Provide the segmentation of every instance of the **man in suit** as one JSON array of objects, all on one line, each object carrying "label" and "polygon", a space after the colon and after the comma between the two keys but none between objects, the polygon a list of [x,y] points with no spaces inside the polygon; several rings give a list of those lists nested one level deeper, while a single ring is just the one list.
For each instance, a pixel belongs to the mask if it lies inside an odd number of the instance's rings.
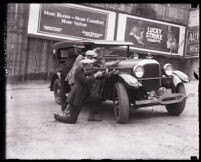
[{"label": "man in suit", "polygon": [[66,79],[65,81],[66,76],[72,68],[74,63],[76,59],[80,53],[81,49],[85,48],[83,47],[85,46],[74,46],[67,48],[68,58],[64,64],[63,68],[62,68],[61,72],[58,72],[57,75],[58,75],[60,79],[61,91],[61,110],[64,110],[67,104],[66,99],[67,99],[65,93],[66,95]]},{"label": "man in suit", "polygon": [[79,114],[81,110],[83,102],[84,103],[97,103],[102,101],[102,98],[99,96],[90,96],[89,92],[90,86],[91,86],[93,81],[94,81],[99,77],[103,76],[103,72],[99,71],[92,75],[88,76],[85,75],[85,72],[92,69],[94,61],[89,59],[83,59],[82,61],[81,59],[82,67],[77,67],[75,71],[75,76],[74,85],[69,95],[67,100],[68,104],[67,109],[66,107],[64,115],[54,114],[54,118],[59,121],[62,122],[66,123],[75,124],[77,120]]},{"label": "man in suit", "polygon": [[67,75],[65,80],[67,81],[68,79],[68,84],[71,85],[73,85],[74,84],[75,76],[74,76],[76,68],[81,67],[82,67],[81,59],[82,60],[86,58],[93,60],[96,56],[97,58],[97,54],[91,50],[87,50],[89,51],[86,51],[84,55],[79,55],[76,59],[73,65],[73,66]]},{"label": "man in suit", "polygon": [[[95,58],[97,57],[97,53],[93,52],[95,51],[89,50],[79,55],[74,62],[73,66],[67,75],[65,79],[65,81],[67,81],[71,88],[71,90],[73,86],[75,81],[75,70],[79,67],[83,68],[82,67],[81,59],[82,60],[86,58],[90,59],[95,61],[94,57]],[[61,109],[64,113],[64,111],[67,105],[67,101],[64,102],[66,103],[64,107],[62,104]]]}]

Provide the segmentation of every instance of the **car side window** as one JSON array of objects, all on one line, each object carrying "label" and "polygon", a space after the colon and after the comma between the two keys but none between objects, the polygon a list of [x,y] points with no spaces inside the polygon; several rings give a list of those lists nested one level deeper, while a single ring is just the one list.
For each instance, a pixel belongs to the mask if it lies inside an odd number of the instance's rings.
[{"label": "car side window", "polygon": [[65,50],[61,49],[60,52],[60,58],[63,59],[68,58],[68,52],[65,48]]}]

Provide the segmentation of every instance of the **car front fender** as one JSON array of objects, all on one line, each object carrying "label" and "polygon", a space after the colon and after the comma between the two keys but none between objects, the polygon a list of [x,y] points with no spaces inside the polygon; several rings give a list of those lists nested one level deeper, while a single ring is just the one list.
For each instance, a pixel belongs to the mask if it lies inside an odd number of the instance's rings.
[{"label": "car front fender", "polygon": [[188,76],[184,73],[178,70],[174,70],[173,73],[175,75],[180,78],[183,83],[189,83],[190,81]]},{"label": "car front fender", "polygon": [[172,80],[175,87],[180,83],[182,83],[181,79],[175,74],[172,74]]},{"label": "car front fender", "polygon": [[122,80],[123,80],[124,84],[125,83],[130,87],[139,88],[139,86],[142,86],[134,76],[128,74],[122,73],[117,75],[119,76],[118,77]]}]

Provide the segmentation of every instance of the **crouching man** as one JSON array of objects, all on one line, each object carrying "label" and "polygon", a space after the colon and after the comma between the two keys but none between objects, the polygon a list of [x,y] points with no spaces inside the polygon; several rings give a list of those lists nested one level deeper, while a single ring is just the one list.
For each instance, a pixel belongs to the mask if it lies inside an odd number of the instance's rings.
[{"label": "crouching man", "polygon": [[[75,76],[74,84],[68,98],[68,105],[65,111],[64,115],[54,114],[54,118],[59,121],[61,122],[73,124],[76,123],[78,117],[81,110],[83,104],[85,103],[89,104],[95,103],[99,103],[103,100],[101,96],[90,96],[89,91],[93,81],[95,81],[98,77],[102,77],[103,76],[103,72],[99,71],[92,75],[86,75],[85,72],[90,70],[94,67],[93,66],[94,61],[89,59],[82,59],[81,62],[83,66],[82,67],[78,67],[76,68],[74,76]],[[90,111],[93,112],[93,111],[94,110]]]}]

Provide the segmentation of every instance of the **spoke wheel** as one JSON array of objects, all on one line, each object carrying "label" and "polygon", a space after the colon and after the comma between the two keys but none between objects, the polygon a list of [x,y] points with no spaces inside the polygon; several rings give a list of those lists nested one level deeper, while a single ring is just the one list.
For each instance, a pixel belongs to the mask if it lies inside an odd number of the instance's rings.
[{"label": "spoke wheel", "polygon": [[118,83],[115,83],[113,90],[113,106],[114,110],[115,118],[118,123],[122,124],[127,122],[129,117],[129,101],[127,92],[125,86],[120,82],[116,82]]},{"label": "spoke wheel", "polygon": [[61,85],[59,79],[56,79],[54,83],[54,97],[57,104],[61,104]]}]

